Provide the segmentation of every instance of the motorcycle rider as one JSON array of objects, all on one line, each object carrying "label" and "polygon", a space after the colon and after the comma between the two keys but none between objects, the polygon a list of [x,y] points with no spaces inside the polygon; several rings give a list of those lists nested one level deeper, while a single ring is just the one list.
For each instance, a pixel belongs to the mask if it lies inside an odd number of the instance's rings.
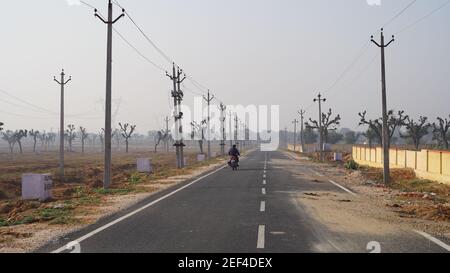
[{"label": "motorcycle rider", "polygon": [[[239,165],[239,157],[240,155],[239,150],[238,150],[236,145],[232,145],[234,146],[229,150],[229,156],[237,158],[236,159],[238,167]],[[230,161],[227,163],[231,164],[231,158]]]}]

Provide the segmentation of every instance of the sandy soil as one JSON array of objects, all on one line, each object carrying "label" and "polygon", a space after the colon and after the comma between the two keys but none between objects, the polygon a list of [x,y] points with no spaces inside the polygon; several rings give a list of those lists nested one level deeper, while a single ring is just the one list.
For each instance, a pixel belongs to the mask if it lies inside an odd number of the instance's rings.
[{"label": "sandy soil", "polygon": [[74,231],[78,230],[103,218],[129,207],[154,194],[167,188],[172,187],[182,182],[210,171],[224,164],[221,160],[210,165],[199,167],[192,170],[187,174],[161,179],[139,185],[148,188],[146,192],[121,195],[106,196],[102,206],[83,206],[77,207],[77,218],[79,223],[71,225],[58,225],[43,223],[36,223],[24,225],[19,225],[0,228],[0,252],[28,252],[33,250],[52,240],[54,240]]},{"label": "sandy soil", "polygon": [[[298,197],[297,200],[307,208],[316,219],[332,230],[338,232],[346,232],[379,235],[394,235],[399,232],[399,228],[406,230],[418,229],[442,238],[448,243],[450,242],[450,220],[445,217],[434,215],[436,202],[426,198],[427,194],[420,195],[414,195],[407,194],[400,189],[387,188],[374,183],[366,178],[360,171],[348,170],[339,165],[318,163],[296,154],[285,152],[291,157],[296,158],[305,168],[314,170],[326,176],[323,177],[318,176],[313,172],[302,171],[302,177],[318,183],[328,183],[328,178],[350,189],[358,195],[354,196],[330,192],[311,192]],[[408,206],[420,206],[425,212],[429,208],[433,208],[432,213],[408,213]],[[448,202],[438,205],[448,206]]]}]

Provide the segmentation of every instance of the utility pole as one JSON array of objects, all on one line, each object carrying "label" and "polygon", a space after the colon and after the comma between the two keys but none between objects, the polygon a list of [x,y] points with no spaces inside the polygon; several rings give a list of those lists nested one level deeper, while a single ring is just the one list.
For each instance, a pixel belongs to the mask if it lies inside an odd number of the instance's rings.
[{"label": "utility pole", "polygon": [[387,103],[386,86],[385,63],[385,48],[395,41],[393,34],[391,41],[385,44],[383,29],[381,29],[381,42],[380,44],[375,41],[371,35],[371,41],[381,49],[381,64],[382,86],[382,112],[383,118],[382,131],[383,139],[382,137],[383,153],[383,165],[384,169],[383,174],[384,182],[386,185],[390,183],[389,154],[389,131],[388,124]]},{"label": "utility pole", "polygon": [[62,69],[62,71],[60,75],[61,77],[60,81],[56,80],[56,75],[53,80],[59,84],[61,88],[60,103],[60,175],[61,181],[65,182],[64,181],[64,125],[64,88],[66,84],[70,81],[71,81],[71,77],[70,76],[68,80],[65,80],[65,76],[64,69]]},{"label": "utility pole", "polygon": [[108,0],[108,19],[106,20],[101,16],[97,13],[97,9],[95,9],[95,17],[99,18],[103,23],[107,24],[107,56],[106,77],[105,120],[105,137],[104,141],[105,145],[104,164],[104,179],[103,183],[104,189],[108,189],[111,183],[111,165],[112,161],[111,146],[111,137],[112,133],[111,122],[111,111],[112,89],[112,32],[113,24],[117,22],[121,18],[125,16],[124,11],[126,10],[122,9],[122,14],[113,21],[113,5],[111,0]]},{"label": "utility pole", "polygon": [[184,147],[185,145],[183,139],[183,126],[182,122],[183,114],[181,111],[181,103],[183,99],[184,95],[183,91],[181,89],[181,83],[186,79],[186,75],[184,75],[182,79],[181,77],[183,73],[183,72],[178,66],[177,71],[177,84],[178,88],[177,93],[178,108],[177,113],[178,111],[179,125],[179,129],[178,127],[179,133],[179,151],[180,149],[179,158],[180,156],[179,161],[180,168],[184,168]]},{"label": "utility pole", "polygon": [[304,128],[304,114],[307,112],[303,110],[299,110],[301,111],[298,111],[298,113],[300,116],[301,120],[300,122],[301,126],[301,130],[300,135],[301,143],[302,153],[306,152],[305,151],[304,138],[303,132]]},{"label": "utility pole", "polygon": [[237,113],[235,113],[235,128],[234,137],[235,143],[238,147],[238,120]]},{"label": "utility pole", "polygon": [[174,100],[174,112],[173,114],[174,118],[175,136],[175,141],[174,145],[176,149],[176,164],[177,168],[183,168],[184,163],[183,154],[183,142],[181,139],[180,135],[182,132],[182,128],[181,121],[183,115],[180,111],[180,107],[183,95],[183,93],[179,90],[180,84],[184,81],[185,77],[180,80],[180,77],[183,71],[178,68],[178,72],[175,67],[175,63],[173,63],[172,75],[169,75],[167,71],[165,75],[172,80],[173,85],[172,96]]},{"label": "utility pole", "polygon": [[319,146],[320,156],[320,161],[324,161],[323,150],[323,139],[322,120],[322,116],[321,107],[321,103],[326,101],[326,98],[322,98],[322,95],[319,93],[317,98],[312,101],[317,102],[318,102],[319,106],[319,142],[320,148]]},{"label": "utility pole", "polygon": [[220,144],[221,148],[221,153],[223,157],[225,154],[225,143],[226,139],[225,128],[225,119],[226,121],[225,115],[226,107],[222,102],[219,107],[219,109],[221,112],[221,114],[220,119],[221,123],[222,139]]},{"label": "utility pole", "polygon": [[208,141],[207,139],[208,147],[208,159],[211,159],[211,145],[210,141],[211,137],[210,131],[211,133],[210,126],[210,104],[213,99],[214,99],[214,95],[211,96],[210,94],[210,90],[208,89],[207,97],[203,96],[203,98],[207,103],[207,112],[208,110],[207,117],[207,123],[208,121],[207,128],[208,132],[207,135]]},{"label": "utility pole", "polygon": [[286,126],[285,129],[285,133],[284,137],[285,143],[285,147],[287,150],[288,146],[288,134],[287,130],[288,130]]},{"label": "utility pole", "polygon": [[300,122],[296,119],[295,118],[293,122],[292,122],[294,125],[294,153],[296,150],[296,143],[297,139],[296,136],[297,138],[296,132],[297,134],[297,124]]},{"label": "utility pole", "polygon": [[233,145],[232,128],[232,114],[230,110],[229,113],[229,134],[230,150]]},{"label": "utility pole", "polygon": [[[166,129],[165,134],[166,132],[166,137],[170,136],[169,135],[169,123],[170,119],[167,115],[164,119],[164,120],[166,124]],[[165,144],[167,153],[169,153],[169,143],[167,138]]]}]

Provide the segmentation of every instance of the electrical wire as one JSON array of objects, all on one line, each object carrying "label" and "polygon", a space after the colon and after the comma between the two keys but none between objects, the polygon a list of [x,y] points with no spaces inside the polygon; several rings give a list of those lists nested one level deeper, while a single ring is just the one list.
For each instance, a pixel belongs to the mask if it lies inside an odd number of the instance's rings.
[{"label": "electrical wire", "polygon": [[133,45],[115,28],[113,26],[113,29],[118,36],[129,46],[139,55],[145,60],[152,65],[157,69],[164,72],[166,70],[148,58]]},{"label": "electrical wire", "polygon": [[122,8],[127,16],[127,17],[133,24],[144,37],[154,48],[157,51],[165,58],[168,63],[175,63],[175,61],[166,54],[161,48],[157,46],[155,42],[151,39],[149,37],[136,22],[130,14],[115,0],[113,0],[113,3],[117,5],[118,7]]},{"label": "electrical wire", "polygon": [[416,0],[411,1],[408,5],[407,5],[398,13],[392,18],[383,25],[383,28],[387,27],[390,24],[396,19],[398,18],[407,10],[414,4],[418,1]]},{"label": "electrical wire", "polygon": [[394,34],[396,35],[405,31],[413,27],[426,19],[435,13],[447,6],[450,2],[450,0],[448,0],[424,16],[415,21],[409,25],[398,31]]}]

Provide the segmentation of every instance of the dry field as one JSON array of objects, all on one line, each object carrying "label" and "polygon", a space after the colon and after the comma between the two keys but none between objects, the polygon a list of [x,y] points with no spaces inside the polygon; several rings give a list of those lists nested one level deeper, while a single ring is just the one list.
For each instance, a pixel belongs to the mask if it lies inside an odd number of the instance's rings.
[{"label": "dry field", "polygon": [[[208,170],[209,166],[224,163],[224,158],[218,157],[212,160],[196,163],[196,153],[188,150],[186,154],[188,167],[182,170],[175,169],[175,157],[174,153],[140,151],[133,148],[130,153],[113,153],[113,184],[109,190],[104,190],[102,186],[103,170],[103,153],[66,153],[65,162],[66,179],[63,183],[58,176],[58,152],[48,152],[37,155],[31,153],[20,155],[0,154],[0,251],[28,251],[59,233],[94,222],[104,215],[121,209],[151,194],[199,174],[199,172]],[[48,173],[52,175],[54,187],[53,192],[54,199],[43,203],[36,201],[21,201],[21,174],[30,173]],[[152,158],[153,174],[142,174],[136,172],[136,158]]]}]

